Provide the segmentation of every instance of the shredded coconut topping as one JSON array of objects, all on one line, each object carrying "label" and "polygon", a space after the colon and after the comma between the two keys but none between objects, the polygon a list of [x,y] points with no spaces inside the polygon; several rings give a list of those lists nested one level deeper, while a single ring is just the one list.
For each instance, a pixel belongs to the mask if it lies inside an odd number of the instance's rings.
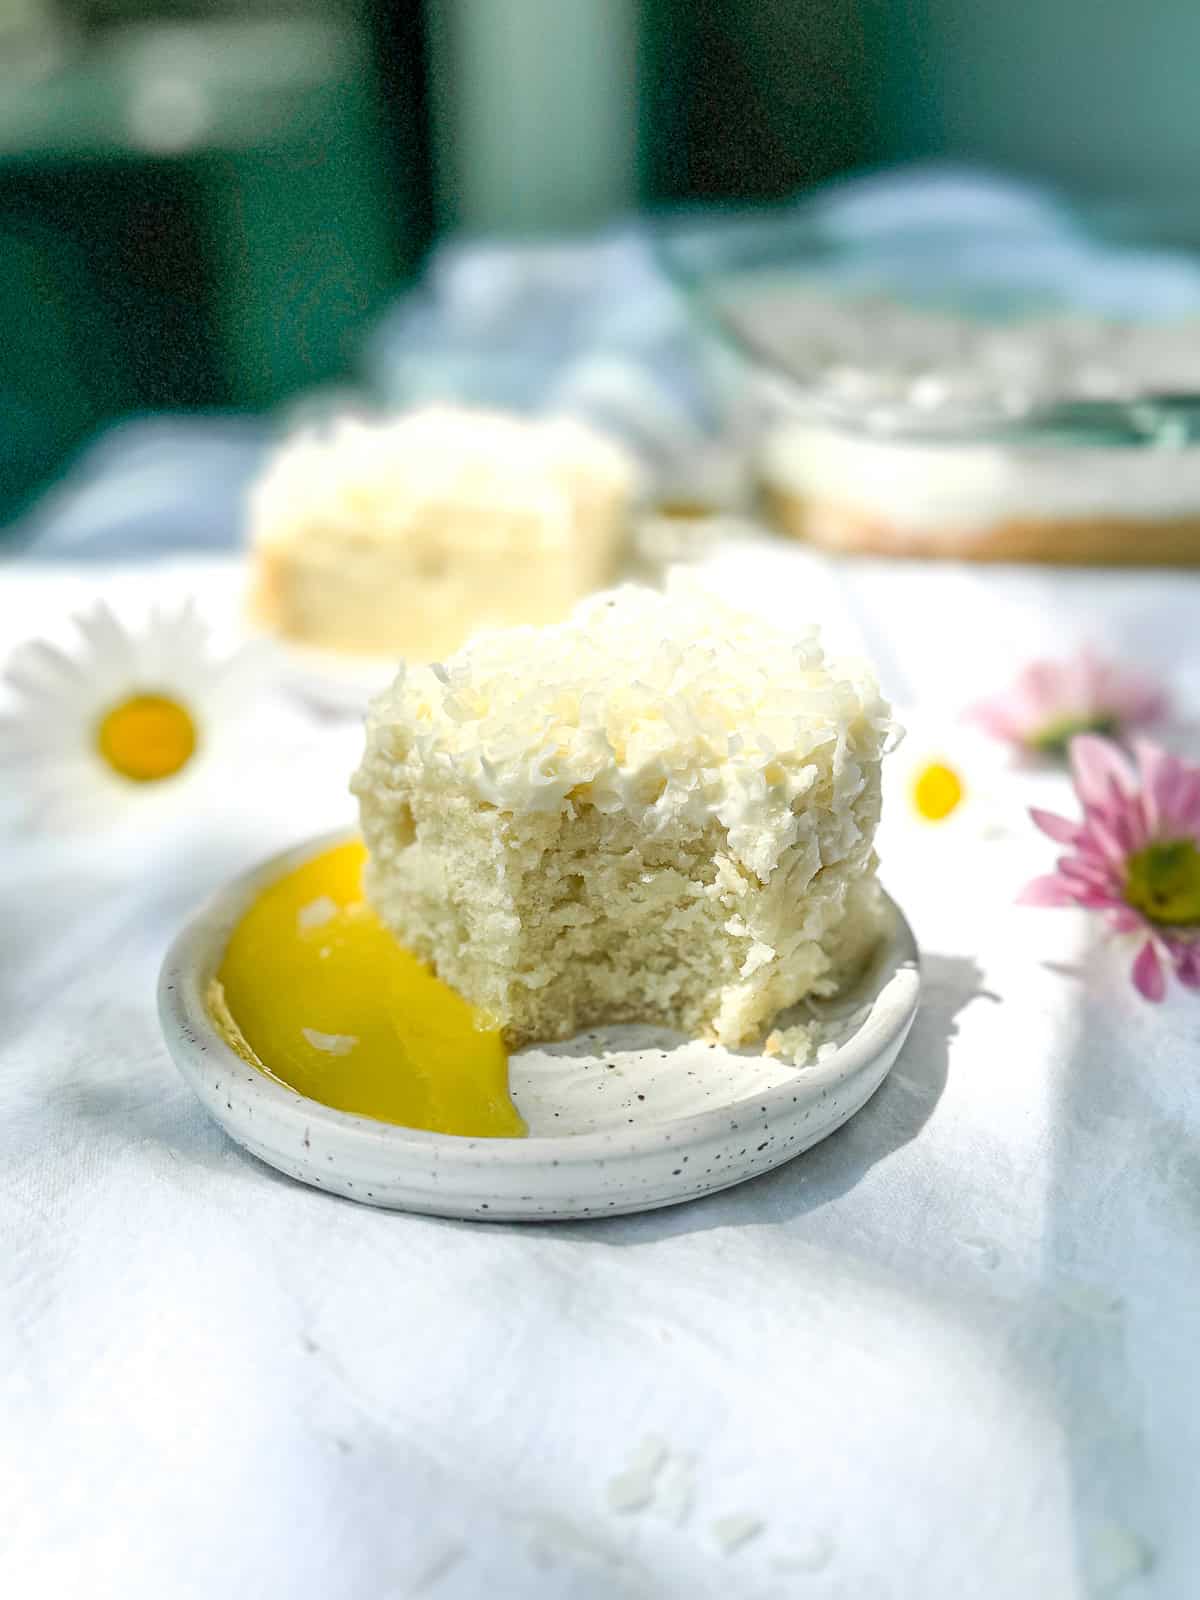
[{"label": "shredded coconut topping", "polygon": [[873,760],[889,723],[888,709],[866,664],[826,662],[814,627],[786,635],[756,617],[734,611],[677,572],[664,593],[629,586],[587,599],[563,625],[485,633],[442,665],[406,669],[369,710],[368,739],[383,739],[390,759],[441,771],[443,781],[503,811],[555,812],[586,803],[602,813],[625,812],[651,835],[684,820],[699,825],[714,816],[725,826],[732,861],[765,879],[785,849],[797,841],[805,796],[818,785],[832,784],[831,811],[845,817],[864,780],[858,756]]},{"label": "shredded coconut topping", "polygon": [[300,1031],[305,1040],[316,1050],[336,1056],[348,1055],[360,1042],[358,1036],[328,1033],[303,1026]]},{"label": "shredded coconut topping", "polygon": [[321,927],[332,921],[337,914],[337,904],[328,895],[321,895],[301,907],[297,914],[297,925],[301,932],[310,931]]},{"label": "shredded coconut topping", "polygon": [[[532,549],[555,548],[571,540],[578,501],[595,493],[629,492],[635,470],[622,450],[581,424],[566,418],[534,419],[453,407],[432,407],[381,421],[345,418],[324,429],[298,435],[278,453],[251,497],[251,526],[258,545],[284,545],[301,536],[311,539],[349,534],[362,543],[425,535],[428,516],[437,518],[438,541],[443,547],[469,549],[500,539],[508,546],[514,542],[514,517]],[[447,520],[440,514],[449,506],[456,514]]]}]

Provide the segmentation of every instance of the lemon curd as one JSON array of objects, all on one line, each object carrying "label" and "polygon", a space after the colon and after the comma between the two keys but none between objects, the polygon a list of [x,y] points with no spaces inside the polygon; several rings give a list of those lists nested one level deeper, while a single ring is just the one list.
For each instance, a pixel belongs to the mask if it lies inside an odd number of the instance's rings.
[{"label": "lemon curd", "polygon": [[363,899],[360,881],[366,849],[356,840],[325,851],[267,886],[235,926],[214,984],[213,1009],[237,1048],[270,1076],[303,1095],[334,1108],[409,1127],[469,1136],[514,1137],[527,1131],[507,1090],[507,1057],[499,1032],[394,939]]}]

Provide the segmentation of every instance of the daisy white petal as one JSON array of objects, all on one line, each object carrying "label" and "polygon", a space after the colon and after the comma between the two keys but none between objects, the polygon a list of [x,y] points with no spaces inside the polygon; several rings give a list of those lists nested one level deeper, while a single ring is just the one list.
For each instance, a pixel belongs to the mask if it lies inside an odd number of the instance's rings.
[{"label": "daisy white petal", "polygon": [[4,675],[10,686],[25,694],[52,694],[62,682],[79,683],[84,676],[82,667],[65,652],[45,641],[34,641],[15,652],[9,663]]},{"label": "daisy white petal", "polygon": [[74,822],[91,827],[144,818],[148,811],[163,812],[198,781],[253,695],[241,655],[223,657],[213,652],[209,632],[191,605],[154,616],[138,630],[125,627],[107,606],[99,605],[75,620],[79,638],[73,652],[36,642],[16,651],[6,674],[16,705],[0,722],[0,761],[18,780],[5,786],[31,819],[51,825]]},{"label": "daisy white petal", "polygon": [[94,656],[115,668],[134,672],[138,664],[138,656],[132,640],[107,604],[99,601],[90,612],[80,613],[74,620]]},{"label": "daisy white petal", "polygon": [[1018,826],[1025,806],[1006,764],[988,739],[952,720],[916,714],[900,748],[885,770],[883,808],[888,830],[905,828],[908,838],[929,844],[995,837]]}]

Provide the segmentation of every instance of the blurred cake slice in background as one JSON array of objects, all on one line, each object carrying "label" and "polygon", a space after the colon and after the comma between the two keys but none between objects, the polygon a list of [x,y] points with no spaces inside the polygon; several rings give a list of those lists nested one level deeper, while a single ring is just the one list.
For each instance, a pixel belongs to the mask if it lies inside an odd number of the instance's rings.
[{"label": "blurred cake slice in background", "polygon": [[481,626],[560,621],[580,597],[608,583],[621,559],[636,481],[634,465],[617,445],[573,420],[528,418],[439,406],[380,421],[347,420],[293,440],[274,457],[250,496],[249,535],[253,567],[252,612],[258,625],[292,643],[367,656],[402,655],[411,660],[435,660],[455,650]]}]

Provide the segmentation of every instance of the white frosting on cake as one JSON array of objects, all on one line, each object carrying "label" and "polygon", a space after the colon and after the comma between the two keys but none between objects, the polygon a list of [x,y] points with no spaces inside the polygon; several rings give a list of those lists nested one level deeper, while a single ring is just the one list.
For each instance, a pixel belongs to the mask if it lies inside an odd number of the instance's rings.
[{"label": "white frosting on cake", "polygon": [[859,757],[876,763],[889,712],[866,665],[827,663],[813,627],[785,635],[758,618],[733,611],[679,574],[671,574],[667,594],[629,586],[586,600],[564,624],[483,634],[443,664],[402,670],[392,687],[372,703],[368,718],[368,747],[382,728],[392,729],[391,758],[443,772],[445,786],[502,810],[518,813],[571,811],[577,801],[603,813],[624,812],[651,836],[684,820],[699,825],[712,816],[726,827],[731,860],[764,879],[801,830],[801,798],[818,783],[832,782],[832,813],[844,820],[847,850],[860,833],[850,808],[865,783]]},{"label": "white frosting on cake", "polygon": [[826,501],[903,530],[948,529],[984,533],[999,523],[1016,519],[1169,518],[1200,514],[1200,448],[1088,446],[1057,449],[1051,446],[921,443],[878,439],[802,422],[785,422],[770,433],[762,448],[761,473],[766,483],[802,498]]},{"label": "white frosting on cake", "polygon": [[301,542],[351,540],[357,545],[427,536],[426,521],[435,516],[440,546],[467,549],[498,542],[510,547],[523,541],[530,549],[557,548],[572,542],[580,500],[633,492],[635,472],[622,449],[570,418],[533,419],[465,408],[433,407],[382,421],[342,419],[326,429],[298,435],[279,452],[251,494],[251,537],[261,547],[288,547]]}]

